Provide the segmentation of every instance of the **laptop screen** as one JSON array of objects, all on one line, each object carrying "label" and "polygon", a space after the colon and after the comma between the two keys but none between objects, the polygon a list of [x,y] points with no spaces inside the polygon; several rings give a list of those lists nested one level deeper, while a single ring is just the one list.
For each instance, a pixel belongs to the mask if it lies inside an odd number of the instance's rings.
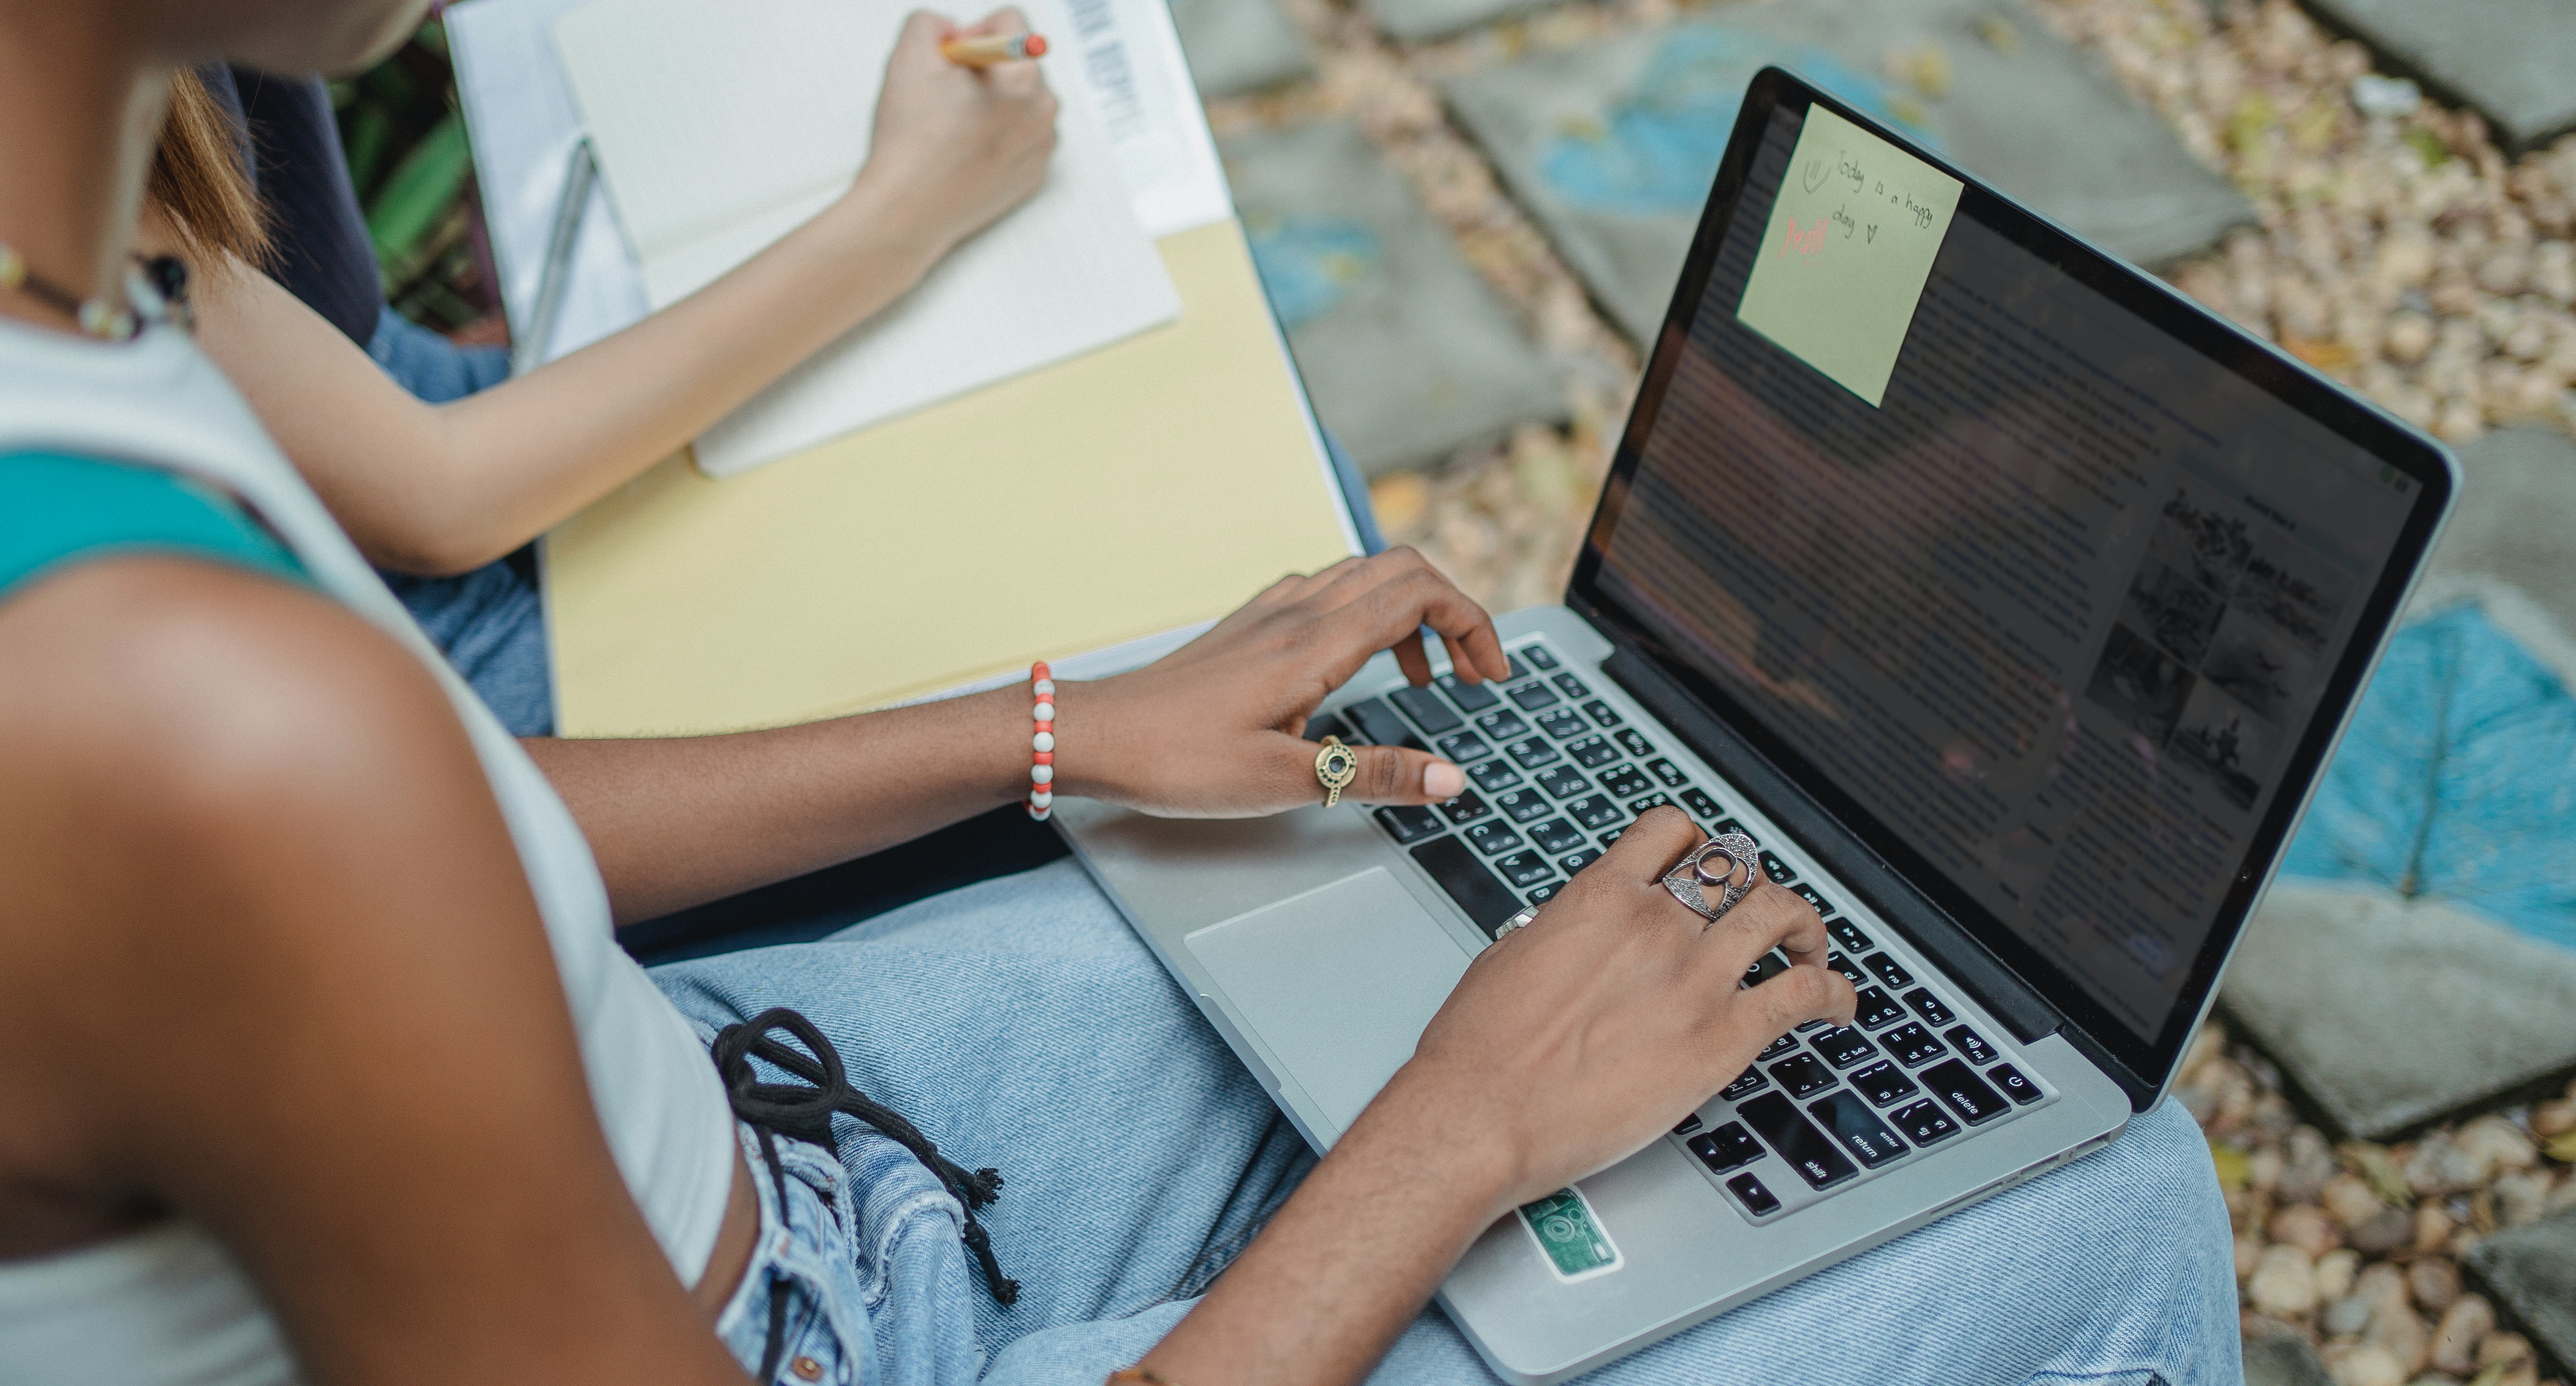
[{"label": "laptop screen", "polygon": [[1756,83],[1577,575],[1578,603],[1609,608],[1728,723],[2096,1036],[2108,1020],[2132,1038],[2115,1046],[2145,1074],[2191,1019],[2378,640],[2449,486],[2439,453],[1987,191],[1874,134],[1780,73]]}]

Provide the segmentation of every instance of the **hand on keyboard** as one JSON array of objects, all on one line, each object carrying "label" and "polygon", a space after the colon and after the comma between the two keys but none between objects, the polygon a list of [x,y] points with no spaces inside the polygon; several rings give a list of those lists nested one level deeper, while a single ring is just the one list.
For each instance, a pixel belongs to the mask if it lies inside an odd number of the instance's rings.
[{"label": "hand on keyboard", "polygon": [[[1424,1034],[1413,1058],[1377,1099],[1385,1121],[1422,1121],[1474,1174],[1498,1170],[1502,1210],[1563,1186],[1645,1147],[1747,1068],[1766,1045],[1808,1020],[1851,1024],[1857,999],[1850,983],[1823,966],[1831,941],[1817,912],[1795,894],[1765,882],[1714,924],[1677,902],[1660,884],[1660,876],[1704,836],[1678,808],[1650,809],[1522,929],[1480,954]],[[1750,989],[1737,988],[1752,964],[1777,946],[1793,964]]]},{"label": "hand on keyboard", "polygon": [[[1350,679],[1371,655],[1388,648],[1416,687],[1432,678],[1419,632],[1426,625],[1444,640],[1457,677],[1469,683],[1510,677],[1510,666],[1488,615],[1408,547],[1345,561],[1314,574],[1281,579],[1194,641],[1146,668],[1095,683],[1058,682],[1057,769],[1059,791],[1175,817],[1247,817],[1323,802],[1314,764],[1320,747],[1301,733],[1325,697]],[[1463,770],[1417,746],[1357,745],[1356,777],[1341,797],[1374,803],[1423,804],[1448,800],[1466,787]]]}]

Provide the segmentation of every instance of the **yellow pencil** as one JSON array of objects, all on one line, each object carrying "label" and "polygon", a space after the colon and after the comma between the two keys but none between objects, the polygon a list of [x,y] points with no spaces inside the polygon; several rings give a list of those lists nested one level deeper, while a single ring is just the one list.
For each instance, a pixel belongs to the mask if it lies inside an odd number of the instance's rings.
[{"label": "yellow pencil", "polygon": [[943,42],[941,51],[951,62],[970,67],[985,67],[1005,62],[1042,57],[1048,50],[1048,43],[1040,34],[1032,33],[949,39]]}]

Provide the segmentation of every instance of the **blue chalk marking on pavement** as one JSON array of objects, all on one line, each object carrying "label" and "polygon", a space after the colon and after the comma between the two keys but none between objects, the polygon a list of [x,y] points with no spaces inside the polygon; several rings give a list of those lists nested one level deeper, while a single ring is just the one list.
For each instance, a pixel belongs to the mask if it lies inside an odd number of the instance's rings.
[{"label": "blue chalk marking on pavement", "polygon": [[1264,290],[1283,328],[1293,330],[1328,313],[1356,285],[1378,270],[1382,260],[1380,239],[1366,224],[1343,218],[1294,215],[1278,217],[1256,215],[1247,218],[1250,245]]}]

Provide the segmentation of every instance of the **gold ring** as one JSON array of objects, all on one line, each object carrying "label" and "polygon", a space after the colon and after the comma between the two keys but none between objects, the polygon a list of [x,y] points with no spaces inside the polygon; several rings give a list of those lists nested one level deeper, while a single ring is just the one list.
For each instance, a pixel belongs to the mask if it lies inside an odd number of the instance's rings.
[{"label": "gold ring", "polygon": [[1316,777],[1326,792],[1325,808],[1337,806],[1340,792],[1356,778],[1357,758],[1354,750],[1341,742],[1337,736],[1326,735],[1314,763]]}]

